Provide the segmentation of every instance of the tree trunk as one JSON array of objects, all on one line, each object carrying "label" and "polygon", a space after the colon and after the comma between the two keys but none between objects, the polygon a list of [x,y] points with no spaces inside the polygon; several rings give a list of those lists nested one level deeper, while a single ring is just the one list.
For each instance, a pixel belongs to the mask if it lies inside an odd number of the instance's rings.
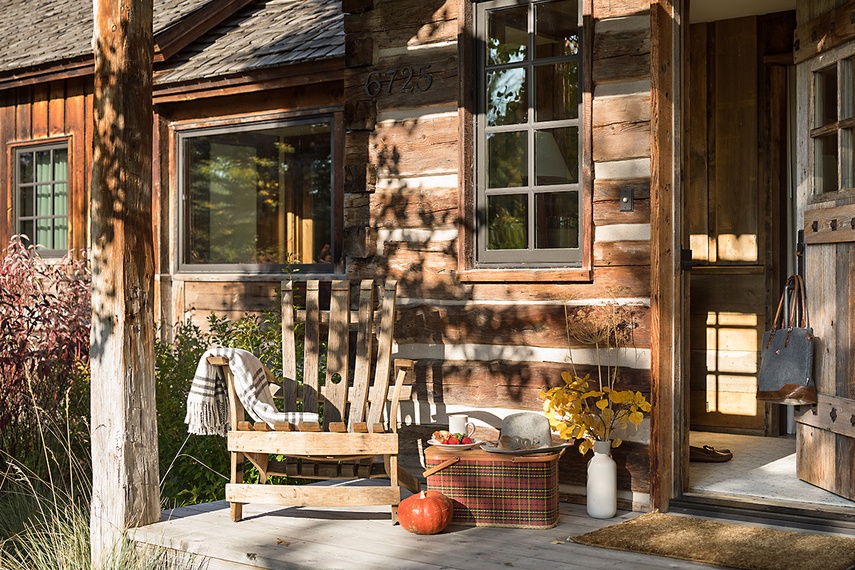
[{"label": "tree trunk", "polygon": [[160,520],[160,508],[154,366],[154,350],[152,192],[152,0],[94,0],[94,26],[93,47],[95,55],[94,152],[91,191],[92,270],[91,411],[93,481],[91,530],[93,567],[100,567],[125,529]]}]

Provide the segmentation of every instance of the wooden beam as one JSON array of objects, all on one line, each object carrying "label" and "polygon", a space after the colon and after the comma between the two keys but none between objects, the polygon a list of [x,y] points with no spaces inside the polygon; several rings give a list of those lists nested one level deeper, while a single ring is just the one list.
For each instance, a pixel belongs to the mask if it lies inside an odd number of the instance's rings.
[{"label": "wooden beam", "polygon": [[797,64],[849,41],[855,37],[855,1],[851,1],[841,6],[797,27],[794,34],[794,62]]},{"label": "wooden beam", "polygon": [[397,505],[400,500],[400,488],[388,486],[367,487],[343,486],[336,488],[326,486],[294,485],[226,484],[226,501],[245,503],[257,502],[289,506],[370,506]]},{"label": "wooden beam", "polygon": [[855,205],[850,204],[831,208],[816,208],[804,211],[804,243],[811,244],[849,242],[855,241]]},{"label": "wooden beam", "polygon": [[597,20],[642,14],[648,12],[650,8],[650,2],[643,0],[610,0],[606,1],[599,1],[594,4],[594,19]]},{"label": "wooden beam", "polygon": [[[16,127],[16,100],[14,92],[0,93],[0,140],[9,141],[14,139]],[[3,186],[6,190],[4,200],[0,200],[0,238],[6,244],[15,230],[13,215],[13,192],[9,191],[8,183],[3,182]],[[10,180],[9,173],[12,166],[5,153],[0,161],[0,180],[5,181]]]},{"label": "wooden beam", "polygon": [[242,8],[250,4],[254,0],[212,0],[204,4],[184,17],[179,21],[154,35],[154,62],[160,62],[164,61],[206,33]]},{"label": "wooden beam", "polygon": [[679,88],[678,60],[674,55],[679,49],[674,35],[678,30],[675,20],[675,5],[681,0],[652,0],[651,5],[651,150],[651,367],[652,391],[650,481],[651,507],[666,512],[672,494],[674,433],[673,427],[675,372],[674,366],[675,332],[674,321],[679,318],[678,285],[676,278],[675,248],[676,230],[674,217],[677,212],[674,195],[675,125],[675,89]]},{"label": "wooden beam", "polygon": [[44,83],[52,81],[60,81],[76,77],[91,75],[94,70],[94,61],[91,54],[80,58],[33,68],[20,69],[0,75],[0,91],[24,86]]},{"label": "wooden beam", "polygon": [[504,283],[523,282],[528,283],[533,282],[592,281],[592,269],[571,269],[533,269],[524,271],[499,269],[470,270],[456,274],[460,282]]},{"label": "wooden beam", "polygon": [[152,0],[129,0],[120,3],[95,0],[93,42],[95,59],[94,124],[91,215],[92,245],[91,402],[92,497],[91,518],[92,567],[103,568],[125,529],[160,521],[160,502],[156,413],[155,409],[152,199]]},{"label": "wooden beam", "polygon": [[201,97],[213,97],[242,94],[284,88],[317,84],[333,81],[341,81],[344,68],[344,57],[303,63],[270,69],[264,69],[252,72],[234,74],[229,76],[194,80],[182,83],[161,83],[155,79],[154,104],[158,104],[197,100]]},{"label": "wooden beam", "polygon": [[791,52],[787,52],[785,53],[769,54],[762,56],[762,61],[764,64],[779,65],[794,65],[794,54]]},{"label": "wooden beam", "polygon": [[393,433],[338,433],[317,431],[289,432],[229,431],[228,436],[228,450],[249,453],[265,453],[295,456],[358,455],[380,455],[397,453],[398,435]]},{"label": "wooden beam", "polygon": [[827,395],[820,393],[817,397],[818,401],[816,406],[809,407],[798,413],[795,419],[799,423],[808,425],[851,438],[855,438],[855,400]]},{"label": "wooden beam", "polygon": [[[580,235],[581,267],[575,271],[579,279],[592,278],[594,230],[593,222],[593,184],[594,176],[593,116],[594,82],[592,73],[582,73],[582,98],[580,142],[581,151],[580,162],[580,187],[582,194],[579,216],[580,224]],[[583,24],[582,31],[583,46],[582,57],[582,70],[595,70],[594,59],[595,48],[594,19],[594,0],[584,0],[581,7]]]}]

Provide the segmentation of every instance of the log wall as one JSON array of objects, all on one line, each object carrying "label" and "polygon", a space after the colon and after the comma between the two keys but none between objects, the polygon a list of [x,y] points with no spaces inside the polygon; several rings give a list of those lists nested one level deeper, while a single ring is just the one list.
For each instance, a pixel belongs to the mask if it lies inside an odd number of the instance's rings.
[{"label": "log wall", "polygon": [[[591,277],[575,281],[557,273],[505,271],[497,279],[469,272],[471,259],[472,101],[471,3],[466,0],[344,0],[347,55],[345,75],[346,168],[345,215],[346,235],[365,237],[349,250],[346,266],[349,277],[389,276],[400,280],[399,317],[395,334],[399,356],[417,359],[417,395],[431,407],[432,421],[443,422],[447,412],[462,409],[540,410],[540,388],[561,383],[560,372],[571,368],[565,324],[565,301],[574,306],[599,303],[613,295],[641,304],[634,343],[623,360],[623,385],[650,394],[650,108],[650,3],[637,0],[596,0],[588,3],[586,22],[594,27],[591,63],[590,147],[594,173],[590,206],[593,236]],[[617,450],[624,500],[634,501],[628,492],[649,493],[649,445],[645,431]],[[579,493],[584,481],[584,459],[573,451],[563,461],[562,481],[567,494]],[[427,70],[433,77],[428,89],[402,90],[391,69]],[[580,374],[593,371],[594,350],[576,345],[571,352]],[[634,197],[634,211],[620,212],[620,190],[630,188]]]}]

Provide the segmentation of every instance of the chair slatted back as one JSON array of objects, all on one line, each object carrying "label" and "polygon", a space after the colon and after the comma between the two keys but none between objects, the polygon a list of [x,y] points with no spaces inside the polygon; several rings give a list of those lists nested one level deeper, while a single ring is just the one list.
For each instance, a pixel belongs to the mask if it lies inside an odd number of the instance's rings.
[{"label": "chair slatted back", "polygon": [[[381,318],[377,335],[377,341],[374,380],[374,389],[371,398],[367,422],[370,427],[381,422],[387,399],[387,395],[392,375],[392,343],[396,313],[396,304],[397,282],[393,280],[386,280],[380,307]],[[395,422],[397,418],[390,418],[390,422]]]},{"label": "chair slatted back", "polygon": [[307,284],[305,299],[306,309],[306,316],[304,332],[304,356],[303,389],[302,398],[304,411],[314,411],[318,409],[319,391],[318,381],[321,349],[320,332],[319,282],[310,280]]},{"label": "chair slatted back", "polygon": [[373,319],[374,305],[374,286],[372,280],[364,280],[360,283],[358,313],[357,334],[353,387],[351,398],[351,408],[348,420],[348,430],[352,432],[354,423],[365,421],[368,391],[370,383],[374,341],[373,337],[374,327]]},{"label": "chair slatted back", "polygon": [[323,414],[324,429],[328,429],[330,422],[341,422],[346,421],[349,379],[350,286],[348,281],[334,281],[331,285],[326,370],[323,392],[324,407]]},{"label": "chair slatted back", "polygon": [[298,393],[296,348],[294,330],[295,322],[293,308],[293,282],[289,280],[281,282],[281,315],[282,337],[283,344],[282,351],[283,374],[282,393],[284,404],[284,412],[297,411],[297,405]]},{"label": "chair slatted back", "polygon": [[[353,431],[356,424],[368,422],[369,430],[382,421],[390,384],[392,340],[394,326],[397,283],[393,280],[386,281],[378,304],[374,280],[367,279],[359,282],[358,299],[351,299],[351,281],[339,280],[331,282],[328,311],[321,311],[321,286],[318,280],[306,282],[305,311],[296,311],[294,285],[292,281],[282,281],[282,322],[284,383],[282,389],[286,410],[296,410],[296,400],[302,398],[304,411],[317,411],[319,400],[324,402],[323,414],[325,431],[333,423],[345,422],[348,431]],[[296,385],[297,363],[295,325],[300,320],[304,321],[303,386]],[[323,389],[319,388],[318,379],[322,361],[324,340],[326,344],[326,371]],[[351,334],[355,326],[354,367],[350,369]],[[355,301],[356,312],[350,311]]]}]

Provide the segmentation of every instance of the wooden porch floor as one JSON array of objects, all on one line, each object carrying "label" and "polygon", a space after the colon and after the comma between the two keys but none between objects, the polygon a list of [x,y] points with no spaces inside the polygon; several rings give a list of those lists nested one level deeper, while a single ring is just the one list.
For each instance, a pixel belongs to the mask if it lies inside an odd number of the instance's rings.
[{"label": "wooden porch floor", "polygon": [[198,555],[195,567],[210,570],[237,569],[388,569],[392,570],[429,569],[538,569],[553,567],[593,570],[619,568],[646,570],[675,568],[697,570],[716,567],[673,559],[590,547],[568,542],[566,538],[633,518],[642,513],[621,511],[614,519],[599,520],[588,517],[584,506],[562,502],[558,526],[544,530],[516,529],[452,525],[441,534],[426,536],[411,534],[398,525],[391,525],[388,507],[334,508],[289,508],[261,505],[244,505],[244,521],[232,524],[226,501],[165,511],[163,522],[133,530],[136,542],[161,546],[177,552]]}]

